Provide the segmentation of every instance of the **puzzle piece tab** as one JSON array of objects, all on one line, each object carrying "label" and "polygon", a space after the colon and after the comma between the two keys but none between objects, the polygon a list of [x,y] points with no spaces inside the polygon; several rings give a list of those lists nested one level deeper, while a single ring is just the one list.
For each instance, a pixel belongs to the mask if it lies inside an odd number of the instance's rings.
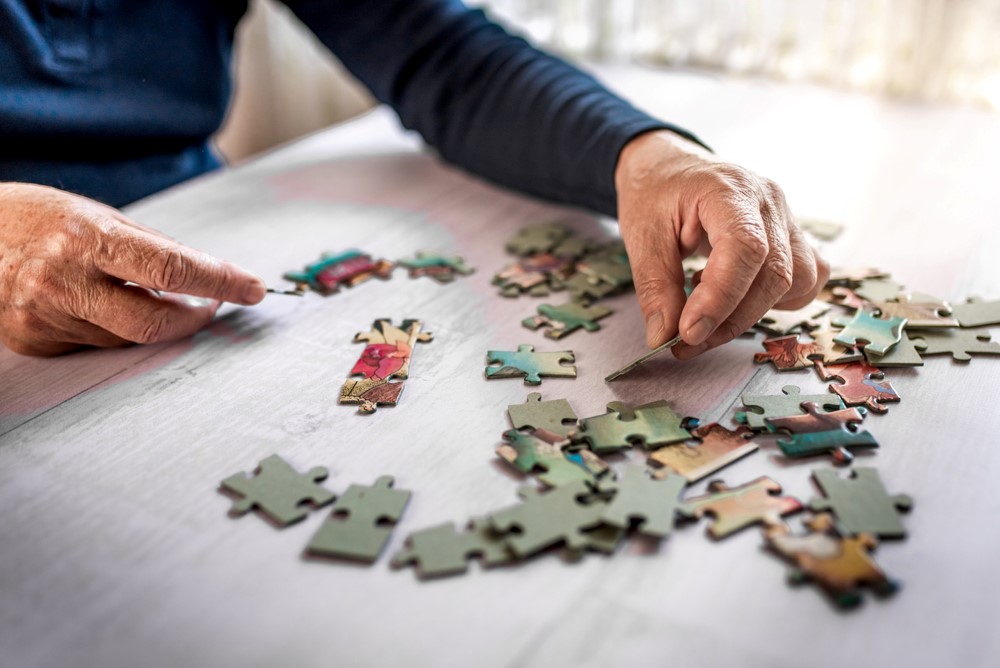
[{"label": "puzzle piece tab", "polygon": [[686,443],[679,443],[660,448],[650,454],[648,460],[649,464],[665,468],[656,475],[661,476],[673,471],[685,477],[689,483],[695,482],[758,450],[757,444],[749,440],[753,432],[745,427],[732,431],[717,423],[711,423],[691,430],[692,437],[700,440],[700,444],[692,446]]},{"label": "puzzle piece tab", "polygon": [[714,539],[720,539],[754,524],[777,524],[783,522],[780,517],[800,511],[803,505],[793,497],[780,496],[781,487],[778,483],[767,477],[762,477],[732,489],[719,480],[712,481],[709,485],[709,493],[687,500],[682,506],[680,512],[687,517],[700,518],[708,514],[714,518],[707,533]]},{"label": "puzzle piece tab", "polygon": [[230,513],[234,515],[242,515],[255,508],[274,523],[283,527],[302,520],[310,512],[304,505],[309,504],[314,508],[319,508],[333,501],[336,496],[317,484],[328,476],[328,470],[324,467],[316,467],[303,474],[297,472],[279,456],[275,454],[260,461],[254,476],[248,477],[242,473],[234,474],[221,482],[222,490],[241,497],[233,503]]},{"label": "puzzle piece tab", "polygon": [[617,452],[640,444],[649,451],[671,443],[676,443],[691,438],[690,432],[682,425],[687,422],[673,411],[665,400],[659,400],[630,409],[620,402],[612,402],[607,405],[608,412],[602,415],[583,419],[579,430],[573,434],[574,441],[585,441],[590,449],[599,454]]},{"label": "puzzle piece tab", "polygon": [[522,320],[522,325],[532,330],[536,330],[543,326],[548,328],[545,332],[545,336],[554,339],[558,339],[579,329],[593,332],[601,329],[597,321],[613,313],[610,309],[600,306],[587,306],[573,301],[557,306],[542,304],[537,307],[538,315],[529,317]]},{"label": "puzzle piece tab", "polygon": [[805,369],[813,366],[813,357],[819,357],[823,355],[823,349],[815,343],[800,342],[797,333],[787,336],[763,340],[762,344],[767,352],[754,354],[754,362],[759,363],[772,362],[778,371]]},{"label": "puzzle piece tab", "polygon": [[390,476],[380,476],[372,486],[351,485],[332,508],[331,514],[320,527],[308,544],[306,549],[309,554],[316,556],[341,558],[370,563],[375,561],[391,535],[393,526],[400,518],[411,496],[409,491],[393,489],[394,479]]},{"label": "puzzle piece tab", "polygon": [[991,336],[988,330],[954,329],[953,330],[923,331],[914,334],[912,338],[914,345],[922,357],[941,354],[951,354],[955,361],[970,362],[973,355],[1000,355],[1000,343],[991,341]]},{"label": "puzzle piece tab", "polygon": [[421,250],[412,258],[400,260],[398,264],[408,269],[410,278],[416,278],[427,276],[441,283],[445,283],[453,281],[456,275],[468,275],[474,272],[474,269],[464,262],[463,258],[456,256],[447,256],[437,251],[429,250]]},{"label": "puzzle piece tab", "polygon": [[867,533],[883,538],[904,538],[905,529],[900,520],[897,509],[909,510],[912,505],[912,498],[906,495],[888,496],[877,470],[873,468],[855,467],[848,478],[840,477],[836,471],[828,469],[812,471],[813,479],[825,496],[811,499],[809,505],[813,511],[832,511],[837,517],[838,525],[844,533],[852,535]]},{"label": "puzzle piece tab", "polygon": [[866,533],[853,537],[842,537],[836,533],[832,519],[828,514],[821,514],[803,522],[809,531],[803,536],[792,535],[788,526],[783,524],[770,526],[765,529],[765,539],[770,549],[790,562],[795,568],[789,575],[790,582],[797,585],[811,580],[828,594],[836,604],[842,607],[854,607],[861,603],[860,586],[867,586],[880,596],[890,595],[899,589],[898,584],[887,576],[871,557],[869,553],[877,547],[878,541],[873,535]]},{"label": "puzzle piece tab", "polygon": [[866,311],[858,310],[850,320],[840,319],[835,323],[844,327],[834,338],[835,342],[845,346],[856,347],[862,342],[866,342],[865,349],[880,355],[884,355],[897,343],[901,340],[903,330],[908,322],[903,318],[881,319]]},{"label": "puzzle piece tab", "polygon": [[494,366],[486,366],[485,373],[487,378],[497,378],[524,377],[524,383],[528,385],[537,385],[541,383],[541,376],[566,377],[576,377],[575,357],[572,351],[548,352],[535,352],[534,345],[520,344],[517,352],[507,351],[487,351],[487,363]]},{"label": "puzzle piece tab", "polygon": [[508,406],[508,413],[512,426],[516,429],[522,429],[529,428],[537,430],[544,430],[567,438],[571,432],[577,429],[578,418],[569,403],[564,399],[542,401],[540,393],[534,392],[529,394],[525,403],[521,404],[513,404]]},{"label": "puzzle piece tab", "polygon": [[839,381],[830,385],[829,389],[842,398],[847,406],[864,406],[877,413],[885,413],[888,409],[885,403],[900,402],[900,396],[890,382],[886,380],[882,371],[864,361],[846,364],[826,365],[816,362],[816,369],[821,379]]},{"label": "puzzle piece tab", "polygon": [[486,520],[472,520],[465,531],[457,532],[453,523],[449,522],[412,533],[406,540],[405,547],[393,556],[390,564],[395,568],[401,568],[414,563],[419,578],[426,579],[465,573],[468,569],[468,560],[478,556],[483,565],[489,567],[510,563],[515,557],[508,547],[504,536],[495,531]]},{"label": "puzzle piece tab", "polygon": [[802,402],[813,402],[826,411],[833,411],[846,408],[840,397],[831,393],[811,395],[802,395],[799,387],[790,385],[782,388],[782,395],[743,395],[740,400],[748,410],[737,414],[736,420],[757,431],[765,430],[767,426],[766,422],[767,418],[780,418],[803,414]]}]

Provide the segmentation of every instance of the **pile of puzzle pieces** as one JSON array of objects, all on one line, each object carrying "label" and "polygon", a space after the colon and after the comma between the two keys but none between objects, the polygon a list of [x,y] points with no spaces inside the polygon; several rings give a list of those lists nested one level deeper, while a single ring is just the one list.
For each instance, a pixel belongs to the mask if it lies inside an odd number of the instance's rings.
[{"label": "pile of puzzle pieces", "polygon": [[405,258],[395,262],[384,259],[375,259],[370,255],[354,248],[340,253],[323,253],[318,261],[307,265],[301,270],[288,271],[282,277],[296,285],[292,294],[302,294],[308,290],[327,296],[338,293],[341,287],[353,287],[372,278],[389,279],[395,268],[401,266],[408,269],[410,278],[429,277],[441,283],[452,282],[457,275],[468,275],[474,272],[473,268],[466,264],[461,257],[446,255],[437,251],[428,250],[420,251],[412,258]]}]

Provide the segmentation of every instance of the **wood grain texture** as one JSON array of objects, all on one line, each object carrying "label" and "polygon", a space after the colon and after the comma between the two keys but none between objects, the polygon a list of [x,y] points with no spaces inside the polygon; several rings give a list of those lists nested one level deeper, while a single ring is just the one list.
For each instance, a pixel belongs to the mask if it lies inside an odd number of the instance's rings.
[{"label": "wood grain texture", "polygon": [[[641,320],[633,295],[615,297],[600,332],[553,341],[518,324],[540,300],[500,298],[489,277],[507,261],[502,242],[517,226],[560,218],[587,234],[607,233],[600,221],[484,185],[415,151],[384,111],[295,144],[244,167],[204,178],[134,206],[128,213],[197,247],[244,264],[277,285],[283,271],[309,261],[320,251],[357,247],[393,260],[430,247],[463,255],[478,272],[446,286],[398,273],[388,282],[372,281],[332,297],[268,298],[258,308],[229,308],[209,330],[178,344],[36,361],[0,351],[0,647],[5,665],[478,666],[696,666],[991,665],[1000,617],[993,557],[1000,553],[996,488],[1000,467],[997,361],[930,359],[923,369],[887,372],[904,401],[866,422],[882,448],[856,461],[879,468],[887,488],[914,496],[906,541],[881,545],[878,561],[905,585],[898,596],[838,615],[816,591],[786,587],[784,564],[763,552],[761,534],[750,530],[717,544],[704,537],[704,524],[679,530],[655,552],[630,544],[610,559],[593,556],[571,566],[549,556],[517,566],[428,584],[387,568],[387,555],[373,568],[303,561],[300,554],[323,514],[280,532],[254,517],[229,519],[229,499],[215,491],[220,480],[276,451],[297,467],[329,466],[333,492],[389,474],[414,495],[387,553],[413,530],[498,509],[514,502],[518,481],[492,452],[507,425],[504,409],[532,391],[517,380],[484,381],[485,351],[532,343],[540,350],[574,349],[579,378],[545,380],[538,389],[546,399],[566,397],[581,417],[603,412],[606,402],[668,399],[680,413],[728,422],[741,392],[774,393],[788,383],[815,393],[827,385],[810,371],[779,374],[751,362],[760,344],[745,338],[684,365],[664,355],[610,386],[601,378],[644,350]],[[697,129],[720,151],[757,166],[783,184],[803,213],[848,222],[848,231],[827,249],[837,263],[884,267],[908,287],[948,297],[1000,295],[993,158],[1000,153],[1000,120],[974,112],[903,107],[815,89],[616,70],[609,78],[664,114]],[[367,417],[336,403],[339,388],[362,348],[350,340],[378,317],[420,317],[436,340],[416,348],[400,403]],[[780,461],[772,444],[720,474],[731,486],[768,474],[803,501],[816,494],[807,477],[821,463]]]}]

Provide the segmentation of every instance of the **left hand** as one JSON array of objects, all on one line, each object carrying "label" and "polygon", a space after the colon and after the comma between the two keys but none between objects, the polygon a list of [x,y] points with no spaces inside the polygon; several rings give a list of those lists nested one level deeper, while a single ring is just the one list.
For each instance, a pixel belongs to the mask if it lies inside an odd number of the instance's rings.
[{"label": "left hand", "polygon": [[[827,282],[830,266],[816,253],[796,225],[780,186],[735,164],[724,162],[698,145],[668,130],[644,133],[631,140],[621,152],[615,173],[620,230],[630,259],[638,299],[645,319],[647,344],[653,349],[679,333],[685,341],[674,348],[675,356],[684,360],[720,345],[749,330],[770,308],[797,309],[807,305]],[[690,298],[685,295],[682,259],[696,253],[708,256],[708,262]]]}]

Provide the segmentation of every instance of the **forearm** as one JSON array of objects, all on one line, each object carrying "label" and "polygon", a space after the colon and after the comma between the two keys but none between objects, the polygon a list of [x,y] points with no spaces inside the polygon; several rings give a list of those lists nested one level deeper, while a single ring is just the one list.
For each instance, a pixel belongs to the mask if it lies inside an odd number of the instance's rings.
[{"label": "forearm", "polygon": [[546,198],[582,205],[613,216],[616,211],[614,172],[619,153],[629,139],[650,129],[665,128],[690,136],[683,131],[639,111],[572,66],[539,51],[454,0],[402,0],[368,3],[357,0],[286,0],[289,5],[378,97],[396,109],[404,125],[417,131],[448,160],[499,183]]}]

